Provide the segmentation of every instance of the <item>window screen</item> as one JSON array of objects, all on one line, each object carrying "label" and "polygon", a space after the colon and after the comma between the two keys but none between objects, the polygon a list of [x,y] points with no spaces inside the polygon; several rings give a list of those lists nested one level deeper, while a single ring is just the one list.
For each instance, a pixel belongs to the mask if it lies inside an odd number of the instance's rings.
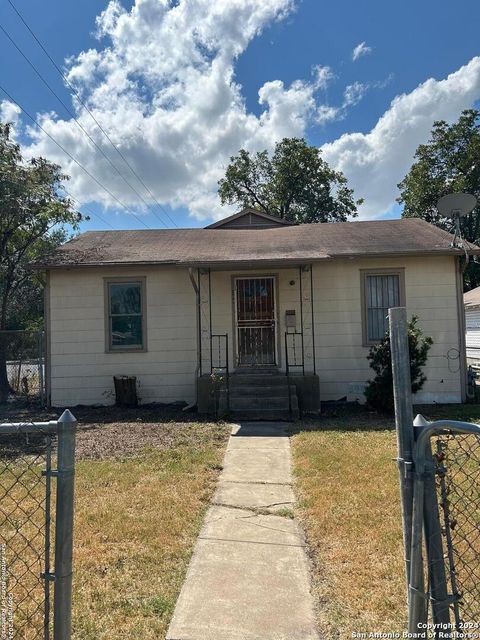
[{"label": "window screen", "polygon": [[400,276],[397,274],[385,275],[367,275],[365,291],[366,295],[366,307],[367,337],[369,342],[379,341],[383,338],[388,327],[388,309],[391,307],[396,307],[400,306]]},{"label": "window screen", "polygon": [[143,349],[144,345],[143,314],[143,291],[142,282],[109,282],[108,288],[109,332],[109,345],[111,350],[134,349]]}]

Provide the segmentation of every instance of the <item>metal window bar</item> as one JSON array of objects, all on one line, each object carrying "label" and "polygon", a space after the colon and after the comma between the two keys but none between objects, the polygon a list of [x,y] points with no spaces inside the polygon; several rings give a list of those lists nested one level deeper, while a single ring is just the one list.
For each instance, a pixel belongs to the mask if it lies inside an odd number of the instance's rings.
[{"label": "metal window bar", "polygon": [[238,360],[238,366],[274,366],[276,362],[276,323],[275,278],[272,276],[258,277],[248,278],[237,278],[235,288],[236,313]]},{"label": "metal window bar", "polygon": [[367,275],[366,279],[367,295],[367,316],[368,340],[380,340],[384,336],[388,326],[388,322],[387,317],[389,308],[396,307],[400,304],[400,280],[399,276],[395,274],[389,275]]},{"label": "metal window bar", "polygon": [[[71,640],[71,608],[74,463],[76,420],[67,409],[58,421],[0,424],[0,554],[2,558],[2,588],[0,592],[1,617],[0,622],[0,637],[33,640],[48,640],[52,637],[51,612],[51,582],[54,586],[53,621],[53,640]],[[54,572],[51,572],[52,478],[56,479],[55,534]],[[57,470],[52,469],[52,444],[57,444]]]}]

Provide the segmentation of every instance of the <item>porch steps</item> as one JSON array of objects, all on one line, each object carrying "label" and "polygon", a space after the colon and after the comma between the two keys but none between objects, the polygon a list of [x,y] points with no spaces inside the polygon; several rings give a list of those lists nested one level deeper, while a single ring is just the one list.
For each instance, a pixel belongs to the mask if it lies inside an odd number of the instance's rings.
[{"label": "porch steps", "polygon": [[[282,384],[270,385],[252,385],[242,384],[234,385],[230,392],[231,397],[243,398],[248,397],[255,397],[259,398],[272,397],[288,397],[288,387],[286,383]],[[296,397],[296,389],[295,385],[290,385],[291,397]]]},{"label": "porch steps", "polygon": [[[248,372],[235,373],[230,378],[230,408],[231,416],[236,419],[253,420],[281,420],[298,419],[299,415],[298,402],[295,385],[290,385],[290,402],[289,398],[289,388],[286,375],[277,371]],[[290,412],[289,403],[292,408]]]}]

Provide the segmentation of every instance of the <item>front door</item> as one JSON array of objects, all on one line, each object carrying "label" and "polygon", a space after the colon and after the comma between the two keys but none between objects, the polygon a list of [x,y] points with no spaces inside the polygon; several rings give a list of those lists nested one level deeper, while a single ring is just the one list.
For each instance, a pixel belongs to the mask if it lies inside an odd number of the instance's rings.
[{"label": "front door", "polygon": [[236,326],[237,362],[238,366],[269,366],[276,365],[276,315],[275,292],[275,276],[259,276],[248,278],[236,278],[235,285]]}]

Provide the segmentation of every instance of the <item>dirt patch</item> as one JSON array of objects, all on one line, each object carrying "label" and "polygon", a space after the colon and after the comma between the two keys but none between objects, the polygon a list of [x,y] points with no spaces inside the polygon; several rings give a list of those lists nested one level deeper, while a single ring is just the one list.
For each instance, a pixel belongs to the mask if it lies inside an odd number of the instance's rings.
[{"label": "dirt patch", "polygon": [[98,459],[126,457],[134,456],[146,448],[169,449],[182,445],[195,447],[204,444],[206,439],[216,441],[220,444],[224,441],[229,430],[223,423],[194,423],[176,422],[160,423],[145,422],[138,420],[132,423],[86,424],[79,424],[77,439],[76,453],[77,459]]},{"label": "dirt patch", "polygon": [[[226,423],[201,420],[195,415],[182,412],[177,407],[167,406],[147,406],[134,409],[123,409],[116,407],[103,407],[97,408],[77,407],[72,410],[78,421],[76,452],[77,460],[88,459],[124,458],[136,456],[143,450],[151,448],[165,450],[184,445],[193,447],[205,445],[206,439],[212,444],[224,442],[230,430]],[[0,420],[6,422],[20,422],[56,420],[63,410],[46,410],[38,407],[26,406],[22,408],[15,406],[0,411]],[[24,437],[15,436],[15,448],[21,450],[20,442]],[[32,445],[31,437],[28,446]]]}]

